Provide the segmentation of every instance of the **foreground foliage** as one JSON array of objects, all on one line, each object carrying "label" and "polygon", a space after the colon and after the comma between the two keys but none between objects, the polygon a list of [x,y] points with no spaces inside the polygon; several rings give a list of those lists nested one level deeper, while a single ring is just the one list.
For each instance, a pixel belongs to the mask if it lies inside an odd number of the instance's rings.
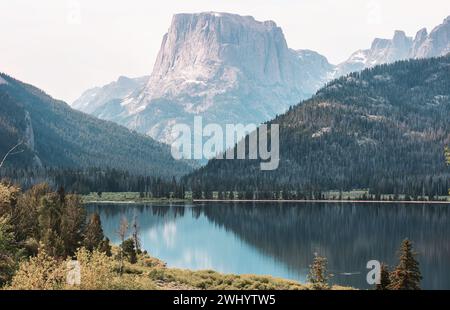
[{"label": "foreground foliage", "polygon": [[[100,218],[95,212],[87,219],[78,196],[65,194],[63,189],[53,193],[46,184],[36,186],[23,194],[18,187],[0,182],[0,287],[7,289],[42,289],[46,290],[61,289],[105,290],[118,289],[197,289],[220,290],[224,289],[247,290],[276,290],[280,289],[305,290],[350,289],[330,284],[331,275],[327,272],[327,259],[316,255],[311,266],[307,284],[266,276],[221,274],[212,270],[195,271],[167,268],[163,262],[151,256],[140,248],[139,226],[135,218],[131,226],[132,230],[130,235],[129,230],[130,226],[124,218],[119,229],[122,243],[117,247],[112,247],[104,236]],[[400,261],[395,270],[390,273],[383,264],[382,281],[377,289],[408,290],[420,288],[421,275],[410,240],[405,240],[402,244],[400,252]],[[71,282],[74,270],[70,268],[74,263],[79,266],[78,281]]]},{"label": "foreground foliage", "polygon": [[25,192],[21,192],[18,187],[5,183],[0,183],[0,272],[0,285],[8,283],[18,266],[18,261],[29,259],[30,266],[26,270],[38,267],[40,262],[45,265],[48,257],[61,261],[73,257],[79,248],[85,245],[91,250],[99,249],[106,253],[108,252],[108,240],[104,238],[100,223],[92,219],[87,223],[85,211],[78,196],[74,195],[66,195],[62,187],[58,192],[54,192],[45,184],[37,185]]},{"label": "foreground foliage", "polygon": [[[66,284],[67,261],[59,261],[43,252],[36,257],[22,263],[11,284],[5,289],[72,289],[95,290],[138,289],[154,289],[169,290],[176,289],[199,290],[305,290],[316,289],[313,285],[309,284],[304,285],[297,282],[267,276],[222,274],[210,270],[196,271],[168,268],[162,262],[147,255],[140,255],[137,264],[125,263],[124,273],[120,275],[118,268],[118,261],[114,257],[110,257],[96,250],[91,253],[83,248],[76,253],[76,258],[80,265],[81,275],[80,285],[70,285]],[[350,289],[342,286],[334,286],[329,289]]]},{"label": "foreground foliage", "polygon": [[420,282],[422,278],[418,262],[414,257],[418,254],[413,251],[411,242],[407,239],[402,242],[399,253],[399,264],[395,269],[390,275],[390,282],[387,288],[394,290],[420,290]]}]

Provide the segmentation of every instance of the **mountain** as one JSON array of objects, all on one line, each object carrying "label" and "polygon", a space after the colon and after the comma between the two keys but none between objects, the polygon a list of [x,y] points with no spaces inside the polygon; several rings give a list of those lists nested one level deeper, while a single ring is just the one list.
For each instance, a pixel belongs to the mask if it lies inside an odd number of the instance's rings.
[{"label": "mountain", "polygon": [[113,104],[114,101],[119,101],[124,98],[131,95],[136,92],[138,92],[143,89],[147,82],[149,77],[147,76],[135,78],[129,78],[121,75],[118,80],[110,83],[102,87],[95,87],[84,92],[81,97],[74,101],[71,106],[75,109],[98,116],[99,112],[103,106]]},{"label": "mountain", "polygon": [[192,124],[194,115],[202,115],[205,123],[254,123],[258,124],[286,111],[289,106],[313,94],[327,79],[327,75],[332,67],[324,57],[311,51],[296,51],[289,48],[282,31],[273,21],[260,22],[251,17],[225,13],[206,12],[195,14],[178,14],[174,16],[169,30],[164,36],[154,67],[148,82],[141,92],[135,92],[118,100],[110,101],[99,108],[96,100],[92,104],[84,99],[73,106],[107,120],[113,120],[121,124],[162,141],[170,141],[170,129],[176,123]]},{"label": "mountain", "polygon": [[392,39],[382,39],[376,38],[369,49],[363,50],[359,50],[352,54],[348,60],[338,65],[333,76],[338,77],[356,71],[382,64],[413,58],[417,59],[443,56],[450,53],[450,15],[441,24],[436,27],[428,34],[425,28],[419,30],[414,38],[406,36],[405,32],[397,30]]},{"label": "mountain", "polygon": [[413,40],[402,31],[396,31],[392,39],[375,39],[369,49],[356,51],[348,60],[336,66],[329,63],[324,56],[309,50],[293,50],[288,47],[281,29],[272,21],[260,22],[251,17],[224,13],[207,12],[196,14],[179,14],[174,16],[167,34],[165,35],[151,76],[133,79],[123,77],[103,87],[87,91],[71,105],[77,109],[103,119],[115,122],[165,142],[171,142],[171,127],[178,123],[192,124],[194,115],[202,115],[205,123],[262,123],[283,112],[291,105],[311,95],[332,79],[381,64],[412,58],[426,58],[444,55],[450,51],[450,16],[428,34],[426,29],[419,30]]},{"label": "mountain", "polygon": [[321,89],[312,98],[301,103],[269,123],[280,125],[280,161],[278,169],[273,171],[260,171],[260,160],[226,160],[212,159],[206,166],[185,178],[197,190],[239,190],[252,193],[256,191],[297,190],[306,193],[316,190],[347,190],[359,188],[370,188],[374,193],[446,194],[450,184],[450,173],[444,162],[444,146],[450,144],[450,55],[438,58],[402,61],[387,65],[381,65],[334,80]]},{"label": "mountain", "polygon": [[101,120],[72,109],[64,102],[53,99],[42,91],[32,86],[16,80],[4,74],[0,74],[0,154],[4,154],[19,141],[23,141],[24,152],[11,157],[5,164],[23,168],[39,166],[51,167],[84,168],[96,167],[101,168],[115,168],[128,171],[132,173],[144,173],[158,176],[179,176],[191,170],[185,163],[173,160],[171,156],[169,147],[143,135],[131,131],[114,123]]}]

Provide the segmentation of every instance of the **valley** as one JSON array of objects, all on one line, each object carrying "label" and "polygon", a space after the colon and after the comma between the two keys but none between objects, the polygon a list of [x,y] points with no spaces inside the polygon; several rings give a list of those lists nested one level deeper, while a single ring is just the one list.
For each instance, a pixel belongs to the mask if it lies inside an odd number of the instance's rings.
[{"label": "valley", "polygon": [[[53,29],[48,36],[58,41],[68,35],[74,43],[54,47],[53,63],[70,68],[77,54],[89,49],[93,56],[83,58],[90,67],[76,78],[66,75],[48,78],[49,72],[29,70],[56,88],[72,90],[69,80],[80,84],[91,72],[109,73],[131,67],[131,57],[139,59],[140,51],[160,42],[153,67],[139,77],[118,76],[117,80],[85,90],[78,99],[68,103],[54,98],[41,89],[0,71],[0,291],[18,290],[419,290],[450,289],[450,106],[450,16],[432,28],[419,30],[413,38],[401,30],[394,30],[391,39],[369,37],[371,46],[354,51],[345,61],[334,64],[313,49],[291,47],[282,28],[288,18],[279,23],[242,14],[208,11],[172,14],[170,23],[162,13],[158,22],[167,21],[168,29],[162,37],[158,27],[123,28],[114,32],[85,5],[85,19],[73,24],[75,14],[69,14],[70,24]],[[114,41],[114,48],[94,50],[98,42],[109,42],[124,33],[131,39],[140,37],[142,45],[131,45],[124,54],[125,42]],[[350,29],[347,40],[329,43],[329,52],[356,38],[357,31]],[[178,292],[177,302],[205,304],[205,299],[191,299]],[[29,52],[38,62],[45,58],[40,47]],[[370,25],[371,33],[386,33],[384,26]],[[94,31],[100,24],[106,26],[101,35]],[[319,34],[320,27],[303,30]],[[22,33],[30,47],[35,42]],[[334,32],[331,21],[325,31]]]}]

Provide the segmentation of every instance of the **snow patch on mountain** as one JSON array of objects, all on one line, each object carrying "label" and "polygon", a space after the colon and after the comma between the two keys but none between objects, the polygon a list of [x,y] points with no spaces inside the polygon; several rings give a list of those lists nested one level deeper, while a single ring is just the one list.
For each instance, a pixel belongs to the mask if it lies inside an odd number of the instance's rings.
[{"label": "snow patch on mountain", "polygon": [[[408,36],[402,31],[396,30],[392,39],[375,38],[370,48],[356,51],[344,62],[336,66],[329,63],[325,57],[311,50],[295,50],[288,47],[282,30],[274,21],[257,21],[253,17],[219,12],[174,15],[168,31],[163,37],[161,47],[150,76],[134,79],[123,77],[107,85],[86,91],[72,106],[106,120],[111,120],[164,142],[170,142],[171,128],[178,123],[192,124],[194,116],[202,116],[205,123],[262,123],[285,111],[290,107],[313,94],[330,80],[349,73],[378,65],[411,58],[422,58],[444,55],[450,52],[450,16],[429,33],[425,28],[418,31],[414,38]],[[387,80],[390,76],[376,76],[380,80]]]},{"label": "snow patch on mountain", "polygon": [[73,102],[71,105],[74,108],[93,115],[99,116],[101,108],[115,100],[122,100],[123,98],[131,96],[133,93],[138,92],[144,87],[148,79],[148,76],[132,78],[121,76],[118,80],[101,87],[96,87],[88,90],[83,93],[80,98]]},{"label": "snow patch on mountain", "polygon": [[[117,105],[111,102],[107,112],[105,106],[92,109],[98,111],[97,115],[120,123],[140,132],[145,133],[161,141],[167,142],[171,127],[178,123],[192,124],[193,116],[201,115],[206,123],[254,123],[258,124],[286,111],[288,107],[311,95],[328,80],[329,71],[333,68],[324,57],[312,51],[304,50],[295,51],[288,47],[282,30],[272,21],[257,21],[252,17],[226,13],[207,12],[194,14],[178,14],[173,17],[170,28],[163,38],[160,50],[148,82],[142,89],[122,98]],[[113,116],[108,112],[114,109],[119,113]]]}]

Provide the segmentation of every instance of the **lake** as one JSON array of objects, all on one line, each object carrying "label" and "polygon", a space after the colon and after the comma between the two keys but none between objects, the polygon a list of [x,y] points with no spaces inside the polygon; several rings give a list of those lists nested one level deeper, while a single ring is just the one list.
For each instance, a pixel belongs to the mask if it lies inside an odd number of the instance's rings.
[{"label": "lake", "polygon": [[417,204],[299,203],[216,203],[203,204],[155,205],[114,204],[88,205],[88,212],[96,212],[100,214],[105,234],[115,244],[119,243],[117,232],[121,218],[126,217],[130,223],[136,215],[140,228],[140,238],[144,249],[154,256],[166,262],[169,266],[196,270],[211,269],[226,273],[270,275],[304,282],[315,252],[328,259],[330,272],[334,274],[333,283],[361,288],[370,288],[366,281],[367,272],[366,265],[369,260],[377,260],[393,266],[397,263],[397,251],[402,240],[408,238],[413,241],[423,276],[422,287],[426,289],[450,289],[450,205]]}]

